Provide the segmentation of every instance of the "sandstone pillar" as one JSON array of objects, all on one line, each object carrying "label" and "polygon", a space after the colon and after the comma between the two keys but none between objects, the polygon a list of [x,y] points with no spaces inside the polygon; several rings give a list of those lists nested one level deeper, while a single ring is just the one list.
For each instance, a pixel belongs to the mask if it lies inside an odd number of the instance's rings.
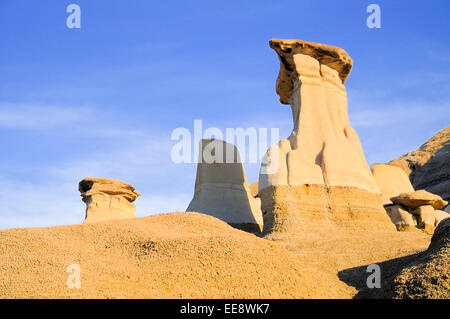
[{"label": "sandstone pillar", "polygon": [[[264,215],[265,232],[295,233],[301,231],[326,231],[337,226],[364,228],[393,228],[382,206],[380,192],[366,161],[357,133],[350,125],[347,110],[347,99],[344,83],[352,67],[352,61],[345,51],[335,47],[295,40],[271,40],[270,45],[277,53],[281,62],[279,75],[277,81],[277,92],[282,103],[291,105],[293,120],[293,131],[288,138],[271,147],[265,157],[259,180],[259,189]],[[268,166],[273,165],[275,161],[278,165],[278,170],[266,172]]]},{"label": "sandstone pillar", "polygon": [[194,196],[186,211],[193,212],[198,212],[210,215],[220,219],[235,227],[248,231],[252,231],[261,232],[263,221],[261,212],[260,199],[252,197],[246,178],[239,152],[235,146],[220,140],[215,140],[203,139],[200,143],[199,161],[197,169],[197,173]]}]

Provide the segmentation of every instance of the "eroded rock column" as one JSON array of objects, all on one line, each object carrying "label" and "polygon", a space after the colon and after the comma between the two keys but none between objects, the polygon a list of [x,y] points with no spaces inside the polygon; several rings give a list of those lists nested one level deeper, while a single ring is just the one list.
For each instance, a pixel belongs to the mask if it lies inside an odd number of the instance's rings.
[{"label": "eroded rock column", "polygon": [[220,219],[235,227],[248,231],[261,232],[263,221],[262,217],[260,199],[252,197],[246,178],[239,152],[235,146],[220,140],[203,139],[200,143],[199,161],[197,169],[197,173],[194,196],[186,211],[191,212],[198,212],[210,215]]},{"label": "eroded rock column", "polygon": [[98,222],[112,220],[134,218],[136,217],[136,207],[133,203],[140,194],[136,192],[134,187],[126,183],[114,180],[94,178],[89,177],[82,180],[79,184],[79,190],[81,194],[83,202],[86,202],[86,217],[84,223]]},{"label": "eroded rock column", "polygon": [[[354,129],[350,126],[347,111],[347,99],[344,83],[352,67],[352,61],[345,51],[339,48],[296,40],[271,40],[270,45],[277,53],[281,62],[279,75],[277,81],[277,91],[283,104],[290,104],[293,116],[293,131],[288,138],[273,146],[268,151],[260,174],[259,189],[264,215],[265,232],[293,233],[301,231],[315,230],[326,231],[339,225],[361,228],[389,228],[390,222],[383,209],[378,187],[368,166],[358,137]],[[278,166],[277,170],[267,170],[268,166]]]}]

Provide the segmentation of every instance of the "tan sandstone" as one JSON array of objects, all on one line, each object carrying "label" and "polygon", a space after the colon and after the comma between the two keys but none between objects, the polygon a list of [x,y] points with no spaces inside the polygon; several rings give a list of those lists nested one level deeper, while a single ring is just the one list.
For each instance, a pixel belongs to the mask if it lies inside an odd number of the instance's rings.
[{"label": "tan sandstone", "polygon": [[257,197],[258,195],[258,181],[257,181],[253,183],[249,186],[251,194],[253,197]]},{"label": "tan sandstone", "polygon": [[82,180],[79,184],[79,190],[81,193],[82,199],[86,204],[86,217],[84,223],[98,222],[112,220],[134,218],[136,217],[136,206],[132,203],[140,194],[136,192],[133,186],[120,181],[88,177]]},{"label": "tan sandstone", "polygon": [[434,232],[436,220],[435,209],[430,205],[424,205],[414,209],[413,213],[416,217],[417,215],[418,222],[418,226],[431,234]]},{"label": "tan sandstone", "polygon": [[450,218],[450,214],[444,211],[439,210],[435,210],[435,226],[438,226],[441,221],[445,219]]},{"label": "tan sandstone", "polygon": [[[233,228],[216,218],[202,214],[184,213],[160,214],[148,217],[86,224],[41,228],[0,230],[0,298],[197,298],[224,298],[228,299],[245,298],[357,298],[366,286],[367,265],[412,256],[426,249],[430,241],[430,236],[422,232],[372,232],[365,230],[345,231],[328,233],[326,238],[318,238],[309,233],[302,233],[293,241],[273,242]],[[81,269],[81,289],[70,289],[66,284],[68,278],[67,267],[77,263]],[[383,276],[396,268],[389,265],[381,270]],[[380,289],[369,289],[367,297],[375,297]],[[442,274],[437,268],[430,268],[436,274]],[[442,283],[447,279],[437,277]]]},{"label": "tan sandstone", "polygon": [[399,205],[391,205],[386,207],[386,210],[391,220],[395,225],[399,231],[413,231],[417,230],[416,225],[417,227],[417,221],[415,217],[406,210],[404,209]]},{"label": "tan sandstone", "polygon": [[187,209],[188,212],[198,212],[210,215],[220,219],[235,227],[251,231],[261,231],[263,224],[261,209],[260,199],[253,197],[247,182],[241,159],[239,152],[235,146],[220,140],[203,139],[200,143],[199,161],[197,169],[197,173],[194,196]]},{"label": "tan sandstone", "polygon": [[449,202],[444,201],[440,196],[430,193],[424,190],[419,190],[414,192],[408,193],[402,193],[399,195],[391,198],[391,201],[396,204],[400,204],[407,207],[414,209],[420,206],[429,205],[433,206],[434,209],[440,209],[446,206]]},{"label": "tan sandstone", "polygon": [[352,67],[352,61],[345,51],[339,48],[296,40],[272,40],[269,45],[277,52],[280,62],[280,70],[276,87],[282,103],[291,105],[294,128],[289,137],[270,147],[263,160],[259,181],[259,195],[261,199],[264,216],[265,232],[279,231],[286,232],[297,232],[310,227],[324,231],[339,224],[346,225],[351,219],[360,220],[362,228],[379,229],[395,229],[391,223],[382,206],[380,191],[366,161],[357,133],[350,125],[348,116],[346,91],[343,84]]},{"label": "tan sandstone", "polygon": [[407,175],[401,168],[385,164],[373,164],[370,168],[380,190],[382,195],[383,204],[392,204],[390,198],[398,195],[404,193],[414,192],[414,189]]}]

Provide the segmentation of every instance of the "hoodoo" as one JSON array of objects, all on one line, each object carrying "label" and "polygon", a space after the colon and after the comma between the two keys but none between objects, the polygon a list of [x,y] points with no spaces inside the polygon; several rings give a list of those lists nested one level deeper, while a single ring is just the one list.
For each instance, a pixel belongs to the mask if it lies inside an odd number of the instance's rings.
[{"label": "hoodoo", "polygon": [[120,181],[88,177],[82,180],[79,184],[79,190],[81,194],[83,202],[87,203],[85,223],[97,222],[120,219],[136,218],[136,206],[132,203],[140,194],[136,192],[133,186]]},{"label": "hoodoo", "polygon": [[239,152],[235,146],[219,140],[202,139],[200,147],[200,153],[196,179],[194,196],[187,209],[188,212],[199,212],[213,216],[222,220],[237,228],[249,231],[261,232],[263,221],[262,217],[260,199],[252,197],[246,178]]},{"label": "hoodoo", "polygon": [[325,232],[338,226],[373,229],[395,229],[383,208],[379,188],[366,162],[357,133],[350,125],[347,110],[347,98],[344,83],[352,67],[352,60],[343,49],[326,45],[294,40],[270,40],[270,46],[277,52],[280,62],[280,70],[276,85],[276,89],[282,103],[291,105],[293,120],[293,130],[290,136],[269,148],[263,161],[259,179],[259,195],[261,199],[264,216],[264,229],[266,233],[291,234],[304,231],[314,231]]}]

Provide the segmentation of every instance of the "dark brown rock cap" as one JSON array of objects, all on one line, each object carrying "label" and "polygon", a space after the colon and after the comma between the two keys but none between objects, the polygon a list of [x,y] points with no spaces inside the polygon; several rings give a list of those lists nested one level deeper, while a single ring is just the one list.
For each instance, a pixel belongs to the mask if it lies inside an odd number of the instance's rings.
[{"label": "dark brown rock cap", "polygon": [[269,43],[270,47],[276,51],[281,62],[280,71],[277,81],[277,93],[280,97],[281,104],[289,104],[290,96],[293,86],[293,82],[295,78],[296,69],[294,64],[293,55],[300,53],[311,56],[319,61],[319,63],[324,64],[337,71],[342,82],[344,84],[353,66],[353,61],[346,52],[346,51],[340,48],[323,44],[298,40],[290,40],[272,39]]},{"label": "dark brown rock cap", "polygon": [[84,202],[91,196],[95,194],[103,194],[117,196],[122,196],[128,200],[128,201],[132,202],[141,194],[136,192],[134,187],[131,185],[120,181],[107,179],[103,178],[96,178],[88,177],[79,182],[79,189]]}]

